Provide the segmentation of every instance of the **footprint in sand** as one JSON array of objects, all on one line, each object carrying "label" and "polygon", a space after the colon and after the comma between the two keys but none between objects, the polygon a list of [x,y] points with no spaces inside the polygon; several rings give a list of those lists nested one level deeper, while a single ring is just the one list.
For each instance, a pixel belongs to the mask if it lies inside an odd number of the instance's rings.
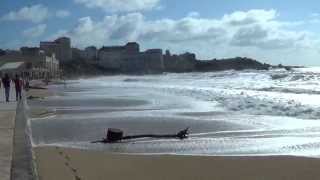
[{"label": "footprint in sand", "polygon": [[78,176],[78,172],[76,168],[74,168],[70,165],[70,161],[71,161],[70,157],[61,150],[60,149],[59,147],[56,147],[57,152],[58,150],[59,155],[63,157],[65,161],[64,165],[71,171],[75,179],[76,180],[81,180],[83,179]]},{"label": "footprint in sand", "polygon": [[75,173],[77,173],[77,169],[73,168],[70,169]]},{"label": "footprint in sand", "polygon": [[65,155],[65,159],[68,161],[70,161],[70,157],[67,155]]}]

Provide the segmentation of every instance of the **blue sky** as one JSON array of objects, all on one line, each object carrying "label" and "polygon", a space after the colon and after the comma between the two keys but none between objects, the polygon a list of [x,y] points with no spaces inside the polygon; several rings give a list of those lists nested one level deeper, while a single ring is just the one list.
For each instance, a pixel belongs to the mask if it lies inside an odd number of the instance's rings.
[{"label": "blue sky", "polygon": [[14,49],[23,46],[38,46],[39,40],[52,40],[60,36],[68,36],[72,38],[72,46],[81,48],[91,45],[95,46],[124,44],[128,41],[138,41],[143,49],[154,48],[168,49],[174,53],[182,53],[188,51],[196,53],[199,59],[221,58],[239,56],[245,56],[255,58],[263,62],[275,64],[308,65],[320,65],[320,25],[320,2],[313,0],[304,1],[298,0],[203,0],[199,1],[191,0],[73,0],[21,0],[17,1],[3,0],[0,3],[0,48],[7,49]]}]

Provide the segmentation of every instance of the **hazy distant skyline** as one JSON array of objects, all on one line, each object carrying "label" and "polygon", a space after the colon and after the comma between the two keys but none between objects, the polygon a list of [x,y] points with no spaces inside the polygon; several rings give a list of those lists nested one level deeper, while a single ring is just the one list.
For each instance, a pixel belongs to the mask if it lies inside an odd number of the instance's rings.
[{"label": "hazy distant skyline", "polygon": [[91,45],[99,47],[103,45],[121,45],[129,41],[136,41],[140,44],[142,49],[155,48],[170,49],[172,53],[182,53],[187,51],[196,53],[199,59],[220,58],[226,57],[245,56],[258,59],[263,62],[275,64],[308,65],[320,65],[320,3],[315,0],[302,1],[298,0],[243,0],[239,1],[233,0],[203,0],[199,1],[191,0],[66,0],[21,0],[17,1],[4,0],[0,2],[0,48],[7,49],[12,49],[24,46],[37,46],[40,40],[52,40],[59,36],[69,36],[72,40],[72,46],[81,48]]}]

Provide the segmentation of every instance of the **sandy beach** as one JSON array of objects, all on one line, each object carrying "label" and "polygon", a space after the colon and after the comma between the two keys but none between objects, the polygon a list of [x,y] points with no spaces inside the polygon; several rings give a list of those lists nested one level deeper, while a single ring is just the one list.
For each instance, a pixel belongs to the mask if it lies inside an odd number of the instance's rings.
[{"label": "sandy beach", "polygon": [[320,160],[310,158],[281,156],[275,157],[223,157],[189,156],[161,155],[131,155],[109,154],[105,152],[99,152],[53,147],[42,147],[34,149],[37,158],[38,172],[41,180],[67,180],[71,179],[86,180],[100,180],[104,179],[131,180],[189,180],[255,180],[259,179],[274,180],[299,180],[306,179],[311,180],[319,179],[320,173],[318,169],[320,165]]},{"label": "sandy beach", "polygon": [[[33,148],[37,169],[40,180],[68,180],[72,179],[79,180],[102,180],[106,179],[127,180],[202,180],[284,180],[303,180],[301,179],[315,180],[320,178],[320,160],[316,158],[299,157],[289,156],[251,156],[247,157],[217,156],[196,156],[174,155],[150,155],[122,154],[112,153],[104,151],[86,150],[48,146],[39,146]],[[51,94],[44,90],[38,90],[34,91],[30,91],[28,95],[45,97]],[[34,109],[34,116],[44,113],[44,109]]]}]

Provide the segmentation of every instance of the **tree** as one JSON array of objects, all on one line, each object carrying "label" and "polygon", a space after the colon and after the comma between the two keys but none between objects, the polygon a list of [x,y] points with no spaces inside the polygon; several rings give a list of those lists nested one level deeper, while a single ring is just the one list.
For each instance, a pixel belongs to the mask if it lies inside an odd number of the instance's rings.
[{"label": "tree", "polygon": [[2,56],[6,54],[6,51],[5,51],[1,49],[0,50],[0,56]]}]

